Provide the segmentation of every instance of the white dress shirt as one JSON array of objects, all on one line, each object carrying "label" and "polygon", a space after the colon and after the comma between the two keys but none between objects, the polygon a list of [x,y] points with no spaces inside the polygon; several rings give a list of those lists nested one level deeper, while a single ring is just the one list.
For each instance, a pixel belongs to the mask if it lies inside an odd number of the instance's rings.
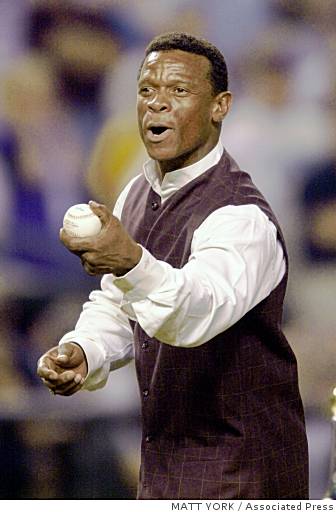
[{"label": "white dress shirt", "polygon": [[[134,357],[133,334],[128,319],[136,320],[146,333],[164,343],[178,347],[192,348],[207,342],[237,322],[250,310],[270,294],[279,283],[284,275],[286,267],[282,246],[278,240],[275,226],[257,205],[230,206],[218,208],[206,218],[193,235],[189,260],[181,269],[174,268],[170,264],[155,258],[144,247],[141,259],[135,267],[121,278],[110,274],[104,275],[101,282],[101,290],[93,291],[84,306],[74,331],[67,333],[59,343],[72,341],[78,343],[85,351],[88,363],[88,374],[84,387],[92,390],[104,385],[110,371],[126,364]],[[144,176],[164,202],[182,187],[217,163],[224,150],[220,141],[217,146],[201,160],[192,165],[166,174],[162,180],[157,164],[151,160],[144,165]],[[124,188],[115,205],[113,214],[119,218],[129,190],[138,175]]]}]

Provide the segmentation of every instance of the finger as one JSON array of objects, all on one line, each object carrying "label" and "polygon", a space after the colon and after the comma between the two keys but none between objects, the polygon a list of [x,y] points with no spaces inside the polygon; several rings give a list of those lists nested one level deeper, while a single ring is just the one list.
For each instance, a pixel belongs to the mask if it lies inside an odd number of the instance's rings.
[{"label": "finger", "polygon": [[49,378],[53,379],[57,379],[57,368],[55,362],[56,358],[58,354],[58,346],[51,348],[48,352],[44,354],[38,359],[37,364],[37,375],[44,378],[49,379]]},{"label": "finger", "polygon": [[83,267],[87,274],[88,274],[91,276],[93,276],[101,274],[101,272],[97,268],[92,265],[87,261],[83,258],[81,258],[82,263]]},{"label": "finger", "polygon": [[93,253],[88,252],[84,252],[80,257],[82,265],[86,272],[90,275],[102,275],[107,273],[111,273],[111,267],[104,266],[104,262],[98,261],[97,255],[96,255],[92,252]]},{"label": "finger", "polygon": [[55,389],[56,387],[56,385],[54,381],[50,381],[49,379],[41,378],[42,383],[47,387],[50,391]]},{"label": "finger", "polygon": [[87,372],[86,363],[86,357],[84,352],[82,348],[79,344],[75,342],[68,342],[60,345],[59,348],[61,357],[64,354],[70,357],[69,363],[67,367],[72,369],[75,372],[82,374]]},{"label": "finger", "polygon": [[40,375],[42,381],[44,385],[51,389],[55,389],[56,387],[61,386],[68,383],[70,381],[74,379],[74,373],[73,371],[72,373],[73,375],[69,375],[65,372],[61,374],[57,374],[55,371],[54,374],[50,375],[51,374]]},{"label": "finger", "polygon": [[69,396],[80,390],[82,387],[82,383],[80,384],[75,383],[71,383],[68,387],[60,389],[59,388],[55,388],[53,389],[49,388],[49,391],[52,395]]},{"label": "finger", "polygon": [[71,236],[64,228],[60,228],[59,237],[61,241],[66,248],[77,255],[81,255],[83,253],[93,249],[93,245],[92,239],[96,237],[77,237]]},{"label": "finger", "polygon": [[56,359],[56,363],[63,368],[72,367],[73,367],[75,363],[71,360],[74,355],[75,347],[70,343],[64,343],[59,345],[57,358]]},{"label": "finger", "polygon": [[58,380],[57,384],[57,388],[63,389],[61,388],[68,386],[69,382],[76,381],[76,383],[80,382],[82,378],[80,375],[71,370],[68,370],[61,374],[59,379]]},{"label": "finger", "polygon": [[46,379],[42,379],[43,383],[51,390],[54,392],[59,392],[59,394],[69,387],[74,385],[81,384],[85,381],[81,374],[70,371],[66,371],[58,376],[58,380],[52,381]]},{"label": "finger", "polygon": [[49,367],[43,364],[39,365],[38,364],[37,372],[38,376],[42,378],[43,379],[50,380],[55,381],[53,380],[57,380],[58,376],[57,372]]},{"label": "finger", "polygon": [[50,390],[55,394],[68,396],[69,394],[73,394],[73,392],[78,391],[83,385],[85,380],[80,374],[76,374],[72,379],[67,382],[62,383],[64,384],[49,387]]},{"label": "finger", "polygon": [[65,389],[61,390],[56,390],[53,394],[57,395],[66,396],[71,396],[82,388],[82,383],[78,384],[74,383],[70,385]]},{"label": "finger", "polygon": [[84,258],[81,258],[82,265],[85,271],[90,275],[99,275],[108,274],[112,272],[112,271],[111,267],[107,267],[102,265],[96,265],[92,264]]},{"label": "finger", "polygon": [[88,204],[95,215],[97,215],[101,221],[103,226],[105,226],[110,222],[112,215],[109,209],[104,205],[91,200]]}]

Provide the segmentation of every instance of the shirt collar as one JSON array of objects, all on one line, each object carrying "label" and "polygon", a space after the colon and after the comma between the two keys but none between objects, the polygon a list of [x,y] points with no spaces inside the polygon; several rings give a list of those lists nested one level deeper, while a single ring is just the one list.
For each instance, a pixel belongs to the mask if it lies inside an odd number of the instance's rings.
[{"label": "shirt collar", "polygon": [[146,162],[143,167],[144,176],[151,186],[154,191],[161,197],[162,202],[166,200],[174,193],[188,183],[205,172],[218,163],[223,153],[224,149],[220,140],[215,147],[206,155],[200,160],[193,164],[177,170],[166,173],[161,183],[161,174],[156,161],[151,159]]}]

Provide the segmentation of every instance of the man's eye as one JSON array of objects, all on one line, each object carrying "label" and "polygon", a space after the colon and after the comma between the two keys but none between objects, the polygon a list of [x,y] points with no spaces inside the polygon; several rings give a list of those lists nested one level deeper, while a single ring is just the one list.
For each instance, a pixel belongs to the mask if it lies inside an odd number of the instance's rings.
[{"label": "man's eye", "polygon": [[176,94],[182,96],[180,95],[185,95],[187,94],[187,90],[182,87],[175,87],[175,92]]},{"label": "man's eye", "polygon": [[148,95],[152,94],[153,89],[150,87],[145,86],[147,87],[142,87],[140,88],[139,93],[143,96],[150,96]]}]

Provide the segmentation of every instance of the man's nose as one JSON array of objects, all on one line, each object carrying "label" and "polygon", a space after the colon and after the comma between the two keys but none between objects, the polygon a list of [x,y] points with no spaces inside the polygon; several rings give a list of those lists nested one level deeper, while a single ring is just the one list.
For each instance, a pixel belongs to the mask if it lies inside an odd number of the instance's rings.
[{"label": "man's nose", "polygon": [[159,112],[165,111],[169,109],[169,102],[167,96],[164,92],[157,91],[154,97],[148,102],[148,106],[152,111]]}]

